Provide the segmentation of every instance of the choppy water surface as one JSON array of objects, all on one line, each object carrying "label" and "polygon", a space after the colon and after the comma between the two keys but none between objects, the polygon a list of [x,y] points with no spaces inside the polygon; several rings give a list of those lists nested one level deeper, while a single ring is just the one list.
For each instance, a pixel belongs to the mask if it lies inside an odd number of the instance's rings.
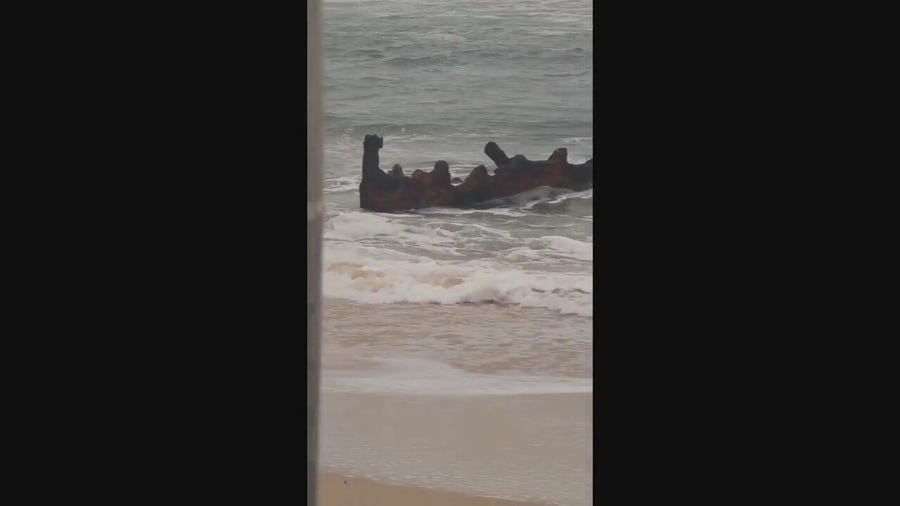
[{"label": "choppy water surface", "polygon": [[510,156],[519,152],[533,159],[546,159],[556,147],[567,146],[570,161],[577,164],[592,157],[592,9],[590,1],[458,1],[450,3],[429,0],[357,1],[324,0],[326,75],[325,195],[327,211],[325,227],[325,295],[373,304],[400,302],[453,304],[473,302],[496,302],[551,309],[563,314],[592,317],[592,191],[572,192],[543,188],[510,199],[497,208],[482,210],[429,209],[399,215],[360,211],[358,198],[363,138],[366,133],[383,134],[382,169],[399,162],[408,174],[418,168],[431,170],[436,160],[447,160],[454,176],[464,177],[479,163],[493,170],[493,163],[482,153],[486,141],[495,140]]}]

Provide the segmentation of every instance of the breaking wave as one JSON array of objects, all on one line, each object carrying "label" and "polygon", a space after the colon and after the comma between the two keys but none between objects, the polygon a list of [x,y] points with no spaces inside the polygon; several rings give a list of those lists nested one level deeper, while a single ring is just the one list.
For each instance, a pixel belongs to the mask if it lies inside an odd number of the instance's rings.
[{"label": "breaking wave", "polygon": [[[324,293],[326,297],[342,298],[364,303],[383,304],[400,302],[445,304],[484,303],[516,304],[523,307],[542,307],[568,314],[592,317],[592,243],[558,235],[538,235],[524,238],[499,227],[459,220],[464,214],[450,220],[439,216],[404,214],[391,215],[363,212],[344,212],[329,219],[325,226],[324,273]],[[533,232],[540,233],[541,228],[532,228]]]}]

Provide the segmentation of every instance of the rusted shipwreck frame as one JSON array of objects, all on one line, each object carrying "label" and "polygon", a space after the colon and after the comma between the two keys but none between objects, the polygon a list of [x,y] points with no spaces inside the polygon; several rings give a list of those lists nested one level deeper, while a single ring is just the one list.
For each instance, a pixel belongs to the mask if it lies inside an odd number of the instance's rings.
[{"label": "rusted shipwreck frame", "polygon": [[427,207],[470,207],[486,201],[510,196],[542,186],[579,190],[591,188],[593,181],[592,159],[576,166],[567,162],[567,148],[557,148],[547,161],[532,161],[519,154],[510,159],[496,143],[490,141],[485,147],[484,152],[497,166],[492,176],[483,165],[478,165],[459,185],[452,182],[447,161],[437,161],[431,173],[416,169],[411,177],[403,174],[403,169],[396,163],[390,173],[385,173],[379,166],[379,151],[383,146],[383,137],[371,134],[365,136],[362,167],[363,175],[360,187],[360,208],[381,212],[398,211]]}]

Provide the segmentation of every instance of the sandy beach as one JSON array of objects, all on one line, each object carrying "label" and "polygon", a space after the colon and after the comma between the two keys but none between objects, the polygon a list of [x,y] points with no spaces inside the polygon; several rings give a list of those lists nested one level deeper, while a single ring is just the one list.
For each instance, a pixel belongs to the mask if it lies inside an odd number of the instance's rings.
[{"label": "sandy beach", "polygon": [[450,491],[466,496],[483,496],[542,504],[591,505],[592,487],[592,467],[591,396],[586,394],[488,395],[459,397],[327,393],[322,400],[321,448],[323,470],[368,479],[387,485],[400,485]]},{"label": "sandy beach", "polygon": [[[495,305],[449,306],[375,306],[331,300],[326,303],[326,331],[320,425],[321,501],[325,505],[362,504],[549,504],[575,506],[592,504],[592,395],[590,387],[590,356],[573,359],[568,345],[555,352],[552,336],[560,336],[559,331],[544,320],[555,320],[556,327],[577,324],[580,320],[546,311],[523,310]],[[504,347],[472,337],[475,329],[463,322],[452,326],[453,314],[465,322],[492,321],[492,332],[505,334],[510,343]],[[432,333],[419,327],[423,318],[446,323]],[[528,321],[544,321],[544,325],[525,333]],[[516,341],[520,326],[525,344]],[[403,329],[418,329],[408,336]],[[429,343],[417,348],[410,343]]]}]

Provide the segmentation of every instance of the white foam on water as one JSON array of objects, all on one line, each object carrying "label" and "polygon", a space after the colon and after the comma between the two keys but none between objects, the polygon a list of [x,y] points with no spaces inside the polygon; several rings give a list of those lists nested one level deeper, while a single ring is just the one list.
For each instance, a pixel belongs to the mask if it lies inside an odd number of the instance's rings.
[{"label": "white foam on water", "polygon": [[556,203],[571,199],[593,199],[593,188],[590,189],[563,194],[556,199],[550,201],[547,203]]},{"label": "white foam on water", "polygon": [[344,176],[342,177],[332,178],[324,181],[322,192],[326,193],[330,193],[350,191],[358,191],[358,188],[361,181],[361,176],[351,177]]},{"label": "white foam on water", "polygon": [[521,238],[504,229],[482,223],[472,223],[419,215],[344,212],[328,218],[324,229],[323,286],[325,296],[373,304],[386,304],[399,302],[448,304],[469,303],[497,303],[553,309],[561,313],[592,317],[592,243],[557,235]]},{"label": "white foam on water", "polygon": [[[380,260],[336,261],[333,254],[331,259],[326,260],[323,285],[325,297],[342,298],[364,303],[385,304],[398,302],[450,304],[487,302],[517,304],[523,307],[540,307],[552,309],[562,313],[592,317],[592,279],[589,275],[533,272],[509,269],[505,270],[487,268],[483,263],[469,262],[463,265],[435,261],[419,257],[416,262]],[[520,249],[516,253],[527,259],[535,259],[522,254]]]},{"label": "white foam on water", "polygon": [[397,219],[410,215],[396,215],[388,217],[374,213],[353,213],[341,213],[327,220],[324,229],[324,246],[326,259],[341,255],[335,262],[355,262],[360,260],[373,258],[391,260],[415,261],[426,253],[432,256],[420,258],[451,258],[464,256],[455,250],[459,246],[453,232],[441,228],[405,223]]},{"label": "white foam on water", "polygon": [[529,241],[529,248],[537,250],[544,249],[549,250],[560,256],[567,256],[578,260],[591,261],[593,257],[593,245],[589,242],[584,242],[561,236],[543,236]]},{"label": "white foam on water", "polygon": [[524,216],[526,213],[520,209],[514,208],[499,207],[479,209],[461,209],[451,208],[436,207],[432,208],[417,209],[416,213],[424,215],[447,215],[456,216],[481,214],[502,216],[519,217]]},{"label": "white foam on water", "polygon": [[545,187],[539,187],[537,189],[522,193],[510,198],[513,202],[521,205],[523,209],[531,209],[540,204],[558,204],[570,200],[587,200],[593,198],[593,189],[578,191],[573,191],[564,189]]}]

